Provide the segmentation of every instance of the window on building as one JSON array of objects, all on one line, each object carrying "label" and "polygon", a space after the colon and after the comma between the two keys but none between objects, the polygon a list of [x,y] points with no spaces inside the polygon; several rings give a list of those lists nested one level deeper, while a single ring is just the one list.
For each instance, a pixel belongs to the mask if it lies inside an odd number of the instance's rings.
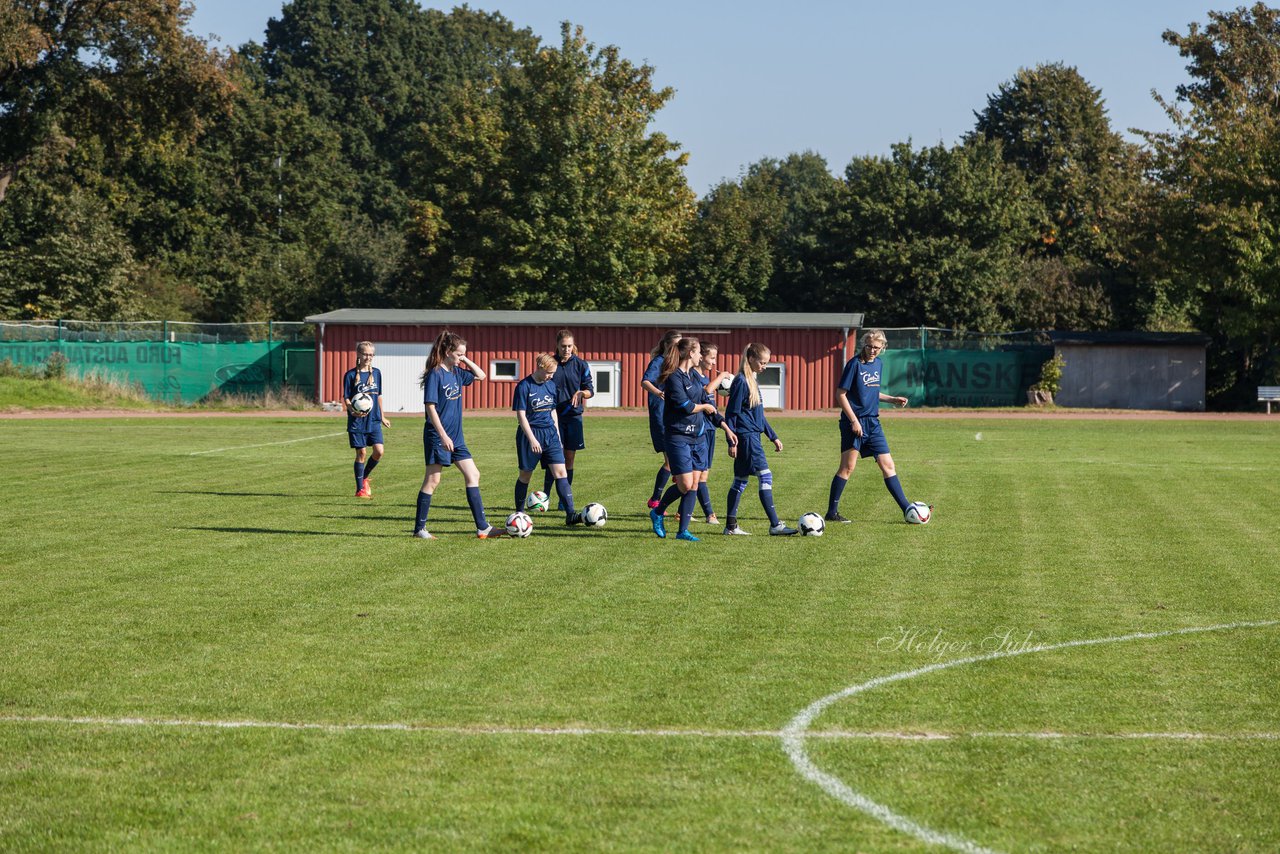
[{"label": "window on building", "polygon": [[519,374],[519,360],[491,360],[490,364],[489,379],[499,381],[516,381],[520,379]]}]

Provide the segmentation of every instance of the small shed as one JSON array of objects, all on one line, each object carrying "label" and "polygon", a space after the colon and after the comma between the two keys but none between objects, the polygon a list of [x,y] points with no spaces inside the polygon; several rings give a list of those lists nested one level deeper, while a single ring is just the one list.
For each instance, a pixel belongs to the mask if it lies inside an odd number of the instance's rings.
[{"label": "small shed", "polygon": [[1055,397],[1055,403],[1068,407],[1187,411],[1204,411],[1206,395],[1206,348],[1211,338],[1198,333],[1113,332],[1054,332],[1049,334],[1055,351],[1065,361],[1060,392]]},{"label": "small shed", "polygon": [[307,317],[306,322],[317,325],[317,389],[320,402],[342,400],[341,379],[355,363],[355,343],[364,339],[374,343],[378,352],[374,363],[383,374],[385,412],[421,413],[425,410],[418,382],[432,344],[443,328],[459,334],[468,342],[468,356],[485,370],[491,381],[468,386],[463,401],[470,408],[509,408],[515,383],[532,372],[534,356],[554,349],[559,329],[571,330],[581,357],[590,364],[597,393],[588,405],[599,408],[644,407],[646,398],[640,383],[651,349],[670,328],[718,345],[721,369],[736,373],[743,348],[755,341],[770,347],[774,364],[760,376],[761,391],[767,407],[792,410],[816,410],[834,407],[834,388],[846,359],[855,352],[862,313],[601,312],[343,309]]}]

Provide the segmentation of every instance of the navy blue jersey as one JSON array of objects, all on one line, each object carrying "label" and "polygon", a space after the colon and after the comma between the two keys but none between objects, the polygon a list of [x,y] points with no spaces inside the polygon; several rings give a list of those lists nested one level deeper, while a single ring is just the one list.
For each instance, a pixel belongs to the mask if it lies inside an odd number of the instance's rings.
[{"label": "navy blue jersey", "polygon": [[[870,417],[878,417],[883,363],[878,356],[866,364],[856,355],[846,363],[838,388],[843,389],[857,418]],[[847,420],[842,407],[841,418]]]},{"label": "navy blue jersey", "polygon": [[[698,368],[690,368],[690,375],[703,391],[702,397],[696,402],[701,403],[706,403],[716,407],[716,402],[714,394],[705,392],[705,388],[709,381],[700,371]],[[717,428],[723,423],[724,418],[718,411],[710,415],[704,415],[703,417],[708,420]]]},{"label": "navy blue jersey", "polygon": [[726,406],[724,417],[732,431],[739,436],[764,434],[772,441],[776,440],[777,436],[765,417],[763,401],[752,408],[750,404],[750,388],[744,375],[740,373],[733,378]]},{"label": "navy blue jersey", "polygon": [[664,385],[665,403],[663,413],[664,432],[668,436],[698,437],[704,432],[707,420],[702,413],[694,413],[694,407],[701,403],[705,392],[703,388],[690,373],[677,369],[669,376]]},{"label": "navy blue jersey", "polygon": [[530,374],[518,383],[513,393],[512,410],[526,412],[530,428],[553,428],[555,424],[551,414],[556,408],[556,384],[552,378],[540,384]]},{"label": "navy blue jersey", "polygon": [[[652,358],[645,370],[642,379],[658,386],[661,372],[665,364],[665,358],[660,355]],[[664,398],[649,392],[646,398],[650,417],[662,421],[664,408]]]},{"label": "navy blue jersey", "polygon": [[576,355],[570,355],[569,359],[559,364],[554,380],[556,391],[556,408],[559,415],[580,416],[583,412],[583,406],[572,406],[571,401],[576,392],[583,390],[594,393],[592,373],[587,362]]},{"label": "navy blue jersey", "polygon": [[343,379],[343,395],[345,400],[349,401],[359,394],[364,393],[371,395],[373,399],[373,408],[365,416],[352,416],[348,408],[348,432],[369,432],[372,425],[380,425],[382,420],[380,397],[382,389],[382,377],[379,369],[375,367],[366,372],[361,372],[354,368],[346,372]]},{"label": "navy blue jersey", "polygon": [[[456,442],[462,437],[462,389],[474,382],[475,376],[472,372],[461,367],[450,369],[440,366],[428,373],[424,388],[424,404],[435,404],[441,425],[450,439]],[[434,432],[433,424],[428,416],[426,426]]]}]

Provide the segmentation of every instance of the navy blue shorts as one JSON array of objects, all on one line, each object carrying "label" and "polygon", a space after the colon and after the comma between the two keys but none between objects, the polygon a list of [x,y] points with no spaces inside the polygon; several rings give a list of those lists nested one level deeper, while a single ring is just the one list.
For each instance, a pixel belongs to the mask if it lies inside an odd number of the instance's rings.
[{"label": "navy blue shorts", "polygon": [[583,420],[580,415],[573,415],[565,414],[559,416],[560,437],[563,450],[579,451],[585,448]]},{"label": "navy blue shorts", "polygon": [[687,474],[707,470],[707,465],[705,460],[706,444],[702,437],[688,438],[677,436],[667,436],[666,451],[672,475]]},{"label": "navy blue shorts", "polygon": [[423,437],[425,462],[428,466],[435,465],[449,466],[453,463],[460,460],[472,459],[472,455],[466,445],[464,437],[460,436],[454,440],[454,450],[451,452],[445,449],[433,429],[425,427]]},{"label": "navy blue shorts", "polygon": [[665,429],[662,423],[661,413],[659,412],[656,417],[651,410],[649,420],[649,428],[653,449],[657,452],[662,453],[666,453],[666,440]]},{"label": "navy blue shorts", "polygon": [[863,429],[863,434],[860,438],[854,435],[851,424],[843,416],[840,420],[841,442],[841,450],[842,454],[850,450],[858,450],[861,457],[877,457],[882,454],[890,454],[889,448],[881,427],[879,417],[864,417],[859,419]]},{"label": "navy blue shorts", "polygon": [[553,464],[564,465],[565,459],[562,444],[555,428],[533,428],[534,434],[542,448],[541,454],[536,454],[531,450],[529,442],[523,431],[517,427],[516,446],[519,470],[524,471],[532,471],[540,462],[545,470]]},{"label": "navy blue shorts", "polygon": [[381,425],[379,424],[375,429],[365,432],[352,431],[348,433],[350,447],[357,449],[365,448],[384,443]]},{"label": "navy blue shorts", "polygon": [[737,453],[734,459],[734,476],[738,479],[745,479],[769,468],[758,432],[747,434],[739,434],[738,438]]}]

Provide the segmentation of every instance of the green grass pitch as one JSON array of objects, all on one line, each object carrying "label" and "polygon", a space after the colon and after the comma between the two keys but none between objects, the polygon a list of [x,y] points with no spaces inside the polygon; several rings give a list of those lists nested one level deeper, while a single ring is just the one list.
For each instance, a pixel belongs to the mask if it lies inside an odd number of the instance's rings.
[{"label": "green grass pitch", "polygon": [[[799,773],[779,735],[810,703],[854,685],[996,650],[1280,619],[1280,488],[1275,461],[1280,435],[1272,422],[885,419],[886,430],[908,497],[936,505],[929,526],[906,526],[870,461],[861,461],[841,505],[854,524],[830,527],[823,538],[769,538],[753,482],[743,500],[743,526],[757,536],[730,539],[696,520],[697,545],[652,536],[644,507],[656,465],[642,417],[591,417],[574,487],[579,506],[597,500],[611,511],[604,530],[566,529],[553,513],[540,517],[529,540],[476,541],[458,473],[447,470],[432,510],[433,543],[410,538],[414,498],[422,476],[420,420],[395,420],[370,502],[355,501],[349,448],[335,418],[142,418],[0,421],[7,506],[0,554],[0,850],[933,850],[925,840],[845,803]],[[1058,649],[973,662],[887,683],[833,704],[814,720],[804,748],[815,766],[860,796],[957,845],[1000,851],[1274,851],[1280,848],[1280,625],[1257,625]],[[770,458],[782,518],[824,508],[838,442],[834,419],[776,418],[787,450]],[[500,523],[512,499],[514,419],[468,416],[466,428],[492,517]],[[729,477],[717,467],[711,489],[721,516]]]}]

